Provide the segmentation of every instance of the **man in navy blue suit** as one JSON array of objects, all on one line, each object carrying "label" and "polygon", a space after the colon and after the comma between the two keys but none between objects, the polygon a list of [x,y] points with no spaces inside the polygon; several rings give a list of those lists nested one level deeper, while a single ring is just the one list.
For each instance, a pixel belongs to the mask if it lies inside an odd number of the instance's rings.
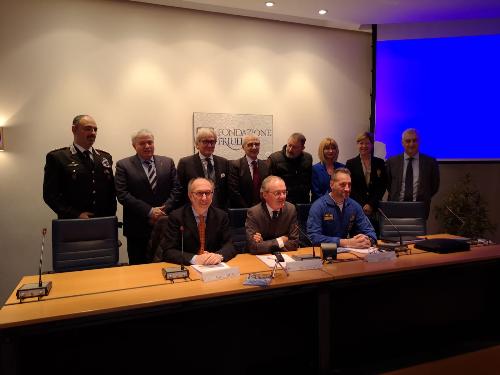
[{"label": "man in navy blue suit", "polygon": [[150,131],[143,129],[132,135],[132,145],[135,150],[136,154],[117,162],[115,180],[118,201],[123,205],[124,234],[127,238],[127,250],[130,264],[139,264],[148,262],[146,251],[154,223],[178,206],[181,191],[174,162],[170,157],[154,155],[154,136]]},{"label": "man in navy blue suit", "polygon": [[167,220],[162,239],[155,253],[155,260],[187,265],[194,264],[214,265],[232,259],[237,253],[233,245],[229,225],[229,219],[226,212],[212,206],[215,185],[212,180],[204,178],[194,178],[188,184],[188,197],[190,202],[172,212]]}]

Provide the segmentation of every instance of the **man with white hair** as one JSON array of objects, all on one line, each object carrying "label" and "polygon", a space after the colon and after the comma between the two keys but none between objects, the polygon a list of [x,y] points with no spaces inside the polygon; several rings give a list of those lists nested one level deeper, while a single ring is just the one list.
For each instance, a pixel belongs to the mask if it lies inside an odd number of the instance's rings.
[{"label": "man with white hair", "polygon": [[209,179],[214,182],[215,188],[212,206],[224,209],[227,207],[228,196],[227,187],[227,181],[229,173],[229,165],[228,160],[222,157],[214,155],[215,146],[217,142],[217,136],[215,132],[212,128],[199,128],[196,134],[195,143],[198,153],[180,159],[178,165],[178,173],[179,181],[182,187],[182,199],[184,203],[188,200],[187,189],[188,182],[194,178],[202,177]]},{"label": "man with white hair", "polygon": [[416,129],[408,128],[402,134],[402,145],[404,149],[404,153],[389,158],[386,162],[386,166],[388,182],[388,201],[421,201],[425,203],[426,209],[426,217],[429,217],[431,198],[439,191],[440,179],[439,167],[437,161],[432,157],[419,152],[420,137]]},{"label": "man with white hair", "polygon": [[294,205],[286,201],[287,193],[285,182],[279,176],[269,176],[264,179],[261,188],[263,202],[248,209],[246,222],[245,224],[247,240],[249,249],[252,254],[261,254],[270,253],[276,251],[289,251],[296,250],[299,244],[299,234],[296,209]]},{"label": "man with white hair", "polygon": [[132,146],[135,150],[136,154],[117,162],[116,169],[115,183],[118,201],[123,205],[124,234],[127,238],[127,250],[130,264],[140,264],[149,262],[146,249],[155,223],[179,205],[181,191],[174,162],[170,157],[154,155],[154,136],[148,129],[142,129],[132,135]]}]

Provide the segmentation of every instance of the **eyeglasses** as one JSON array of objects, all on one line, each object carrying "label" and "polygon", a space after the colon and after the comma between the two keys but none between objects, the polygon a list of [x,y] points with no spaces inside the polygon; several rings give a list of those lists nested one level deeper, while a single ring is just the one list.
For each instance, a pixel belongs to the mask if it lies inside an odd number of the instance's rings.
[{"label": "eyeglasses", "polygon": [[198,198],[202,198],[204,194],[207,198],[211,197],[213,195],[213,191],[197,191],[192,193]]},{"label": "eyeglasses", "polygon": [[275,197],[279,197],[280,195],[284,195],[286,196],[288,192],[286,191],[288,190],[279,190],[277,191],[271,192],[267,192],[269,193],[275,196]]},{"label": "eyeglasses", "polygon": [[206,146],[211,145],[209,146],[214,146],[216,143],[216,141],[214,140],[201,140],[201,143]]}]

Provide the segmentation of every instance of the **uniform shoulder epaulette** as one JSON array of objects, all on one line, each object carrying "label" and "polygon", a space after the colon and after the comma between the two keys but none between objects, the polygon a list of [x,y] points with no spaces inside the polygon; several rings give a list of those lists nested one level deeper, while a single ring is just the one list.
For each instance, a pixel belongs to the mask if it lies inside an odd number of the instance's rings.
[{"label": "uniform shoulder epaulette", "polygon": [[100,153],[110,156],[112,155],[106,151],[100,149],[96,149],[97,152]]},{"label": "uniform shoulder epaulette", "polygon": [[56,149],[55,149],[49,152],[50,153],[61,151],[67,150],[70,148],[68,147],[64,147]]}]

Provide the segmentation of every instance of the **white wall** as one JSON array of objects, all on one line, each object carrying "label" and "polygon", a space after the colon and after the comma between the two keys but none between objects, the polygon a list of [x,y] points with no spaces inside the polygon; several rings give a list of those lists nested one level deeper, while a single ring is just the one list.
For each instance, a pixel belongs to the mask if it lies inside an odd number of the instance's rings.
[{"label": "white wall", "polygon": [[[215,112],[269,114],[274,116],[275,149],[281,148],[292,131],[302,131],[307,137],[306,149],[317,159],[316,149],[321,137],[330,136],[336,137],[341,149],[340,162],[356,155],[354,134],[369,128],[370,95],[370,34],[359,33],[119,1],[67,0],[2,0],[0,4],[0,116],[5,122],[6,152],[0,153],[0,302],[5,300],[23,275],[36,273],[42,227],[50,228],[54,214],[42,201],[43,168],[47,151],[72,143],[71,120],[76,114],[89,113],[98,121],[99,130],[96,146],[110,152],[116,161],[133,153],[128,136],[135,130],[146,127],[155,132],[157,152],[177,159],[191,152],[192,112]],[[51,270],[49,234],[44,270]]]}]

